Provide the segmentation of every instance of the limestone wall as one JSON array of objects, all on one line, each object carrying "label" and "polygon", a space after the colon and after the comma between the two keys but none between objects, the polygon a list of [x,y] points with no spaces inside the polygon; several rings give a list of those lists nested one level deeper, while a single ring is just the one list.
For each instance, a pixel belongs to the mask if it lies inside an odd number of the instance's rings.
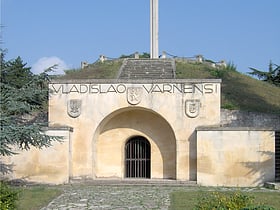
[{"label": "limestone wall", "polygon": [[275,177],[275,150],[274,131],[264,129],[226,128],[197,128],[197,183],[206,186],[233,186],[237,187],[252,186],[256,186],[261,185],[265,182],[270,181],[274,181]]},{"label": "limestone wall", "polygon": [[62,137],[60,142],[53,142],[53,145],[51,147],[39,149],[33,147],[27,151],[14,150],[19,154],[8,157],[4,157],[2,161],[8,165],[12,165],[13,173],[7,174],[5,178],[12,179],[22,179],[29,182],[48,183],[57,184],[68,183],[71,175],[71,130],[68,128],[57,128],[53,129],[49,129],[46,133],[51,136],[57,136]]},{"label": "limestone wall", "polygon": [[124,178],[124,162],[123,158],[125,141],[136,135],[144,136],[150,142],[152,151],[152,178],[175,178],[181,180],[196,180],[196,155],[195,130],[196,126],[219,124],[220,120],[220,80],[144,80],[140,81],[112,80],[78,80],[76,81],[55,81],[49,85],[52,92],[49,101],[49,115],[50,125],[65,125],[73,127],[72,161],[73,177],[85,177],[92,178],[107,177]]}]

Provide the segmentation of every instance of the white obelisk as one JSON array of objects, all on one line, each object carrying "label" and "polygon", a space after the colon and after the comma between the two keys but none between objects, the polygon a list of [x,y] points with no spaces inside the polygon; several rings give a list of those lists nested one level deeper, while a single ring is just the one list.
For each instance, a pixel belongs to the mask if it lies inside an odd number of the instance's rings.
[{"label": "white obelisk", "polygon": [[158,58],[159,58],[158,39],[158,0],[150,0],[150,57],[151,59]]}]

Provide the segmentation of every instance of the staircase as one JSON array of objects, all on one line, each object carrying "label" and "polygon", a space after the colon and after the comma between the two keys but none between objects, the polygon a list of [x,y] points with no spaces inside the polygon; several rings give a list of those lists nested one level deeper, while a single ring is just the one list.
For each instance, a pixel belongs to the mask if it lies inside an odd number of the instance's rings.
[{"label": "staircase", "polygon": [[280,182],[280,131],[276,131],[275,134],[275,180],[276,182]]},{"label": "staircase", "polygon": [[130,79],[134,80],[149,79],[174,79],[175,77],[175,61],[172,59],[127,59],[125,60],[124,60],[123,64],[119,71],[118,78],[119,79]]}]

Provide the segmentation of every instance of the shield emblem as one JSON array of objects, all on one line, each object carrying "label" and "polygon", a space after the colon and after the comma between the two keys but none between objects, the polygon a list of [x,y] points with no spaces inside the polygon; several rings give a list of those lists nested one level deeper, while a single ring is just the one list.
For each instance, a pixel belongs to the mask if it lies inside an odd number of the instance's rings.
[{"label": "shield emblem", "polygon": [[199,115],[200,109],[200,100],[196,100],[192,99],[193,100],[186,100],[185,105],[185,112],[188,117],[193,118],[197,117]]},{"label": "shield emblem", "polygon": [[76,118],[80,116],[81,112],[81,104],[82,104],[81,100],[76,99],[72,99],[68,101],[67,108],[68,115],[73,118]]},{"label": "shield emblem", "polygon": [[141,101],[143,89],[140,87],[129,87],[127,90],[127,99],[128,103],[132,105],[136,105],[140,103]]}]

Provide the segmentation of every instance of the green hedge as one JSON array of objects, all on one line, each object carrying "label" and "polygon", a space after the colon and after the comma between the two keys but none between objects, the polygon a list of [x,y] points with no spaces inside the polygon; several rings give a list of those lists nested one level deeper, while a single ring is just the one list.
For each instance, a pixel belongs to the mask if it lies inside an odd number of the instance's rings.
[{"label": "green hedge", "polygon": [[8,184],[3,181],[0,181],[0,210],[11,210],[16,209],[16,202],[18,199],[18,192],[10,187]]}]

